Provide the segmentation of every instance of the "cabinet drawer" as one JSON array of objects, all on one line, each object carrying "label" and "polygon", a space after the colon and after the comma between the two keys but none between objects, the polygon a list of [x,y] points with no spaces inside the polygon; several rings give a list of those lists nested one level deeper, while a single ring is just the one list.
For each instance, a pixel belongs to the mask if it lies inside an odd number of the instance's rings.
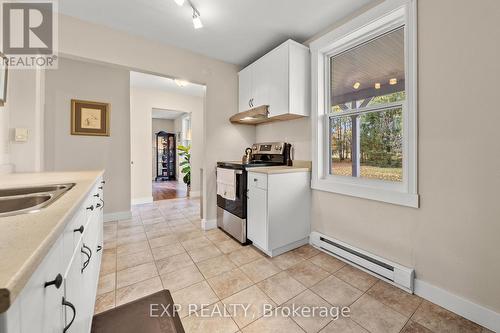
[{"label": "cabinet drawer", "polygon": [[248,186],[251,187],[256,187],[262,189],[267,189],[267,176],[266,174],[254,173],[250,172],[248,178]]},{"label": "cabinet drawer", "polygon": [[82,237],[84,231],[86,227],[86,213],[80,208],[72,219],[67,225],[64,231],[62,239],[63,243],[63,263],[67,266],[72,258],[78,243]]}]

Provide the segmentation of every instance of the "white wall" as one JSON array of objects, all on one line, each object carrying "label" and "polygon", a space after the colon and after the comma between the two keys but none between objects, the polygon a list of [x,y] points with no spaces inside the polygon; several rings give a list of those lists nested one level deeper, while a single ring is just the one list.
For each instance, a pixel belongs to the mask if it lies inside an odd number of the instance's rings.
[{"label": "white wall", "polygon": [[[499,33],[500,1],[486,0],[480,2],[444,0],[420,0],[418,4],[419,76],[418,116],[419,120],[419,191],[422,207],[416,209],[313,190],[312,205],[312,229],[399,263],[416,269],[416,278],[500,313],[500,267],[498,255],[500,251],[500,206],[498,202],[498,190],[500,186],[500,155],[498,151],[500,114],[492,102],[497,94],[500,71],[500,45],[490,37]],[[309,120],[298,123],[288,122],[257,126],[257,141],[273,140],[281,136],[301,141],[305,138],[300,133],[310,133]],[[305,147],[297,154],[310,156]]]},{"label": "white wall", "polygon": [[174,120],[166,119],[157,119],[153,118],[152,121],[151,145],[152,155],[151,166],[152,164],[152,180],[154,180],[156,176],[156,134],[161,131],[176,134]]},{"label": "white wall", "polygon": [[[9,130],[10,152],[10,160],[14,167],[14,172],[40,172],[43,168],[43,158],[44,152],[43,137],[44,115],[44,93],[45,71],[41,70],[11,70],[9,77],[9,95],[8,106],[10,110]],[[24,128],[28,129],[28,138],[27,142],[18,142],[14,141],[14,128]]]},{"label": "white wall", "polygon": [[[159,90],[131,87],[130,91],[131,119],[131,157],[133,162],[131,175],[132,191],[132,202],[136,203],[152,201],[152,187],[150,174],[151,162],[154,156],[150,148],[151,144],[152,122],[152,109],[154,108],[187,112],[192,114],[192,123],[193,133],[192,140],[193,144],[192,153],[192,170],[199,170],[203,161],[203,153],[205,149],[203,137],[204,105],[203,98],[189,95],[175,93]],[[192,191],[199,191],[200,187],[200,183],[199,172],[192,173]]]},{"label": "white wall", "polygon": [[311,161],[311,137],[310,118],[308,117],[303,118],[287,121],[264,124],[256,126],[256,142],[280,141],[284,141],[292,144],[293,150],[293,156],[294,160],[302,160]]},{"label": "white wall", "polygon": [[[86,62],[59,58],[59,69],[46,71],[45,144],[45,165],[47,171],[68,171],[105,169],[105,189],[106,203],[104,209],[106,213],[130,212],[130,145],[129,72],[123,69]],[[110,119],[110,137],[70,135],[71,99],[78,99],[111,103]]]},{"label": "white wall", "polygon": [[[0,174],[4,173],[8,173],[12,171],[12,166],[10,162],[10,146],[9,142],[10,138],[9,131],[9,113],[10,115],[9,107],[9,103],[7,102],[4,106],[0,106]],[[7,101],[11,101],[10,100],[10,82],[9,80],[7,91]]]},{"label": "white wall", "polygon": [[[34,172],[41,171],[43,167],[43,124],[44,70],[14,70],[10,69],[8,78],[7,101],[4,107],[0,107],[0,172]],[[14,142],[14,128],[24,128],[28,129],[28,140],[25,142]]]}]

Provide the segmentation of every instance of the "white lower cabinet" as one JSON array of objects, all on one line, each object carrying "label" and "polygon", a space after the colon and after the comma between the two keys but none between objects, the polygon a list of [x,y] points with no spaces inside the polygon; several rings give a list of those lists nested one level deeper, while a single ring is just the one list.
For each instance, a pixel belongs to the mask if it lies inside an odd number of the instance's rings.
[{"label": "white lower cabinet", "polygon": [[77,211],[49,252],[35,271],[15,301],[6,312],[0,315],[0,333],[90,333],[97,289],[103,242],[103,218],[102,209],[104,202],[102,186],[102,179],[98,179],[96,184],[81,207]]},{"label": "white lower cabinet", "polygon": [[310,172],[299,172],[276,174],[269,174],[248,172],[247,228],[247,238],[252,241],[255,246],[270,256],[276,256],[307,243],[310,232]]},{"label": "white lower cabinet", "polygon": [[[21,332],[25,333],[38,332],[62,332],[64,324],[64,314],[61,305],[61,300],[64,294],[63,288],[61,287],[63,271],[62,250],[62,244],[61,239],[59,239],[44,260],[37,271],[33,275],[23,290],[22,295],[19,299],[22,312],[21,323]],[[47,285],[52,282],[53,284]]]}]

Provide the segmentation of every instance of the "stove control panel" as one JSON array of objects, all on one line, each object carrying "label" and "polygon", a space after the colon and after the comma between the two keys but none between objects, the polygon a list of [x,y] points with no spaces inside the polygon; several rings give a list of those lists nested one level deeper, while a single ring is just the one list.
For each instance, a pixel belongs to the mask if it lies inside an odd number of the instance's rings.
[{"label": "stove control panel", "polygon": [[258,143],[253,145],[252,148],[252,154],[282,154],[284,149],[285,143],[283,142],[270,142],[268,143]]}]

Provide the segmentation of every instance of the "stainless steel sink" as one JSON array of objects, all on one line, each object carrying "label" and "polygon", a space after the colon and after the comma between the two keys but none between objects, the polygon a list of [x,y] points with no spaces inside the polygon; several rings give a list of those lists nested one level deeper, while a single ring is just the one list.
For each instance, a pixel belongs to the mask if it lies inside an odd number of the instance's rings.
[{"label": "stainless steel sink", "polygon": [[60,184],[39,186],[7,189],[0,189],[0,217],[10,216],[28,213],[32,213],[37,212],[55,202],[59,197],[72,188],[76,184],[72,183]]}]

